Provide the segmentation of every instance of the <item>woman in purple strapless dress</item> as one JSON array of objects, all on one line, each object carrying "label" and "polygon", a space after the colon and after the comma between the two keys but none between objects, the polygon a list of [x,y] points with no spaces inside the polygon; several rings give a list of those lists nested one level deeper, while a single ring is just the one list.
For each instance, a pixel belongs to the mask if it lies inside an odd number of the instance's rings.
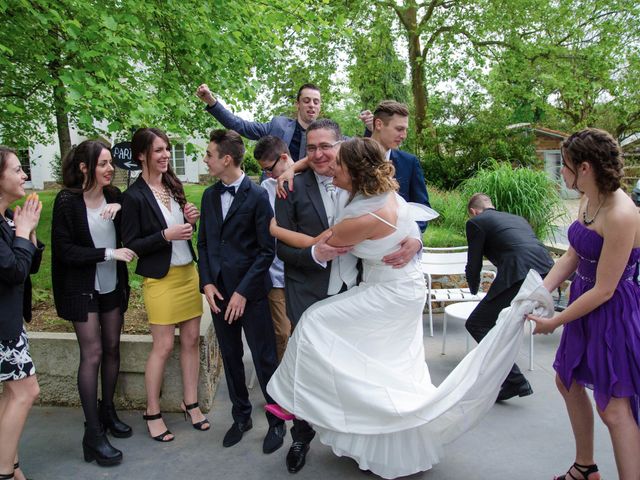
[{"label": "woman in purple strapless dress", "polygon": [[562,175],[567,186],[583,193],[578,219],[569,228],[570,247],[545,278],[544,284],[551,292],[574,272],[568,309],[550,318],[528,316],[536,322],[535,333],[552,333],[559,325],[565,325],[554,364],[557,386],[565,401],[574,433],[576,448],[575,462],[566,474],[556,478],[560,480],[600,480],[600,475],[593,459],[593,410],[585,388],[593,389],[597,412],[610,431],[619,477],[623,480],[640,480],[640,431],[638,413],[640,393],[640,287],[637,282],[637,270],[640,257],[640,216],[636,207],[620,186],[623,173],[623,164],[618,143],[606,132],[595,129],[586,129],[572,135],[563,142],[561,150],[563,160]]}]

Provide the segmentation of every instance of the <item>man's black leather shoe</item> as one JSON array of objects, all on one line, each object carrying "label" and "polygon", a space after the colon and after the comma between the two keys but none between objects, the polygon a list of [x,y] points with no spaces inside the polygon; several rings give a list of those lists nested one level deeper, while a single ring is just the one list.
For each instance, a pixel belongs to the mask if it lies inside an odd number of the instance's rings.
[{"label": "man's black leather shoe", "polygon": [[283,440],[285,436],[286,432],[286,428],[284,422],[274,426],[269,427],[268,431],[264,439],[263,444],[263,453],[268,454],[272,453],[278,449],[283,445]]},{"label": "man's black leather shoe", "polygon": [[252,427],[252,421],[249,417],[248,421],[243,423],[235,422],[226,433],[223,440],[223,447],[230,447],[238,443],[242,439],[243,433],[251,429]]},{"label": "man's black leather shoe", "polygon": [[300,441],[296,441],[292,443],[286,458],[286,462],[287,468],[290,473],[296,473],[304,467],[306,459],[306,455],[310,447],[308,443],[298,442]]},{"label": "man's black leather shoe", "polygon": [[503,401],[511,398],[517,396],[522,397],[527,396],[533,394],[532,388],[528,381],[525,380],[524,382],[518,385],[507,384],[507,385],[502,387],[500,391],[496,401]]}]

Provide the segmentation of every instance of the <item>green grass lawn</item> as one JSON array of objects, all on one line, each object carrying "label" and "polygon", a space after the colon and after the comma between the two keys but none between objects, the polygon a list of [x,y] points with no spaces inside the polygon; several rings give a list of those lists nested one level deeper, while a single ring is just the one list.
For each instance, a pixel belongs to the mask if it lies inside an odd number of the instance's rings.
[{"label": "green grass lawn", "polygon": [[[37,229],[37,236],[46,245],[39,273],[32,277],[34,288],[34,301],[42,301],[51,298],[51,250],[49,246],[51,233],[51,219],[53,204],[58,190],[48,190],[38,192],[43,205],[40,223]],[[423,236],[423,242],[425,246],[438,247],[466,245],[466,238],[446,227],[431,224]],[[200,207],[202,194],[208,185],[186,184],[185,189],[188,201]],[[130,284],[133,289],[141,288],[142,278],[134,273],[135,267],[135,262],[129,263]],[[195,234],[193,240],[195,248]]]}]

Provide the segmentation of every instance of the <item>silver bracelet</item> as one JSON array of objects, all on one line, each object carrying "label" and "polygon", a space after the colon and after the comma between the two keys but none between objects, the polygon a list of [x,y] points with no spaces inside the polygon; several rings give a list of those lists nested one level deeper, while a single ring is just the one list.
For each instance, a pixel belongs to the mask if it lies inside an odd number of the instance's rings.
[{"label": "silver bracelet", "polygon": [[114,249],[110,248],[106,248],[105,251],[104,261],[110,261],[114,259],[115,257],[114,253]]}]

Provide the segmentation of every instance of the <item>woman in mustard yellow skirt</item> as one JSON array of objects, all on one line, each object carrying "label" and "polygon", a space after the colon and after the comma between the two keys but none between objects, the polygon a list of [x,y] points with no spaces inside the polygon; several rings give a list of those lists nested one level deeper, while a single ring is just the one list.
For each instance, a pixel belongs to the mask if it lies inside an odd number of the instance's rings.
[{"label": "woman in mustard yellow skirt", "polygon": [[187,203],[182,185],[170,167],[171,152],[169,139],[161,130],[153,128],[141,128],[134,133],[132,144],[133,160],[141,165],[142,173],[124,194],[122,212],[122,237],[124,245],[138,254],[136,273],[144,277],[143,294],[153,340],[153,345],[145,369],[145,383],[147,394],[147,408],[144,415],[151,438],[161,442],[173,441],[174,437],[162,419],[159,399],[166,362],[172,352],[176,325],[180,331],[180,359],[183,387],[183,411],[190,416],[192,424],[197,430],[209,430],[210,424],[199,409],[197,398],[199,367],[199,345],[200,319],[203,311],[195,255],[191,242],[192,233],[200,212],[193,204]]}]

